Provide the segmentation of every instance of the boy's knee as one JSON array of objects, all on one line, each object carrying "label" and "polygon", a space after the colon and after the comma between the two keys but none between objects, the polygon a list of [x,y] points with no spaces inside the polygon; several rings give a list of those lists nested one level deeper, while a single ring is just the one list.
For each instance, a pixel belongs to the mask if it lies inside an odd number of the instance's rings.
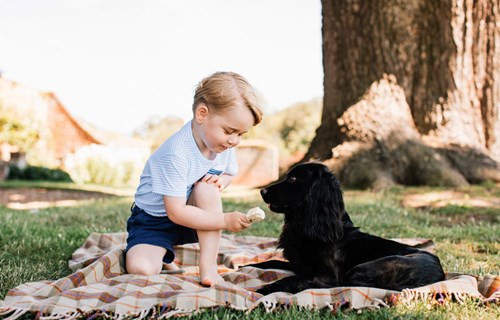
[{"label": "boy's knee", "polygon": [[193,205],[199,208],[206,210],[217,212],[222,212],[222,205],[220,192],[217,186],[213,184],[207,183],[197,183],[194,187],[188,200],[188,204]]},{"label": "boy's knee", "polygon": [[160,273],[162,269],[162,264],[156,265],[152,263],[147,258],[138,257],[134,259],[127,259],[126,264],[127,273],[131,274],[144,275],[155,275]]},{"label": "boy's knee", "polygon": [[215,184],[201,182],[196,184],[193,188],[193,195],[195,199],[211,198],[216,197],[220,197],[220,192],[218,188]]}]

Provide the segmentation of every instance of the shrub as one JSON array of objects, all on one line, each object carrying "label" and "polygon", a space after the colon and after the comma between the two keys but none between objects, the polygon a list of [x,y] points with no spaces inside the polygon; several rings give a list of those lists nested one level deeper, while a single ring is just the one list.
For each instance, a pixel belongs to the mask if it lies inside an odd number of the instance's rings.
[{"label": "shrub", "polygon": [[24,152],[28,151],[40,138],[36,128],[37,128],[36,124],[28,118],[24,118],[5,108],[0,105],[0,141],[19,147],[20,150]]},{"label": "shrub", "polygon": [[68,155],[64,161],[64,166],[74,181],[78,183],[91,183],[104,185],[123,186],[128,186],[137,184],[144,165],[150,152],[148,146],[142,149],[117,147],[98,145],[94,144],[80,148],[74,153]]},{"label": "shrub", "polygon": [[70,175],[66,172],[60,169],[52,169],[44,167],[34,166],[28,166],[23,169],[18,167],[14,165],[9,165],[9,174],[7,178],[9,180],[34,180],[55,181],[72,182]]}]

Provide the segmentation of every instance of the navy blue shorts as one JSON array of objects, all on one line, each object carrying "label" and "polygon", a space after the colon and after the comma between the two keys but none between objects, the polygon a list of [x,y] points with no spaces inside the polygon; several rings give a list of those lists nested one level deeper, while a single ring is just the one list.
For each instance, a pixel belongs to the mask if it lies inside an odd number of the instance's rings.
[{"label": "navy blue shorts", "polygon": [[127,221],[127,230],[128,234],[126,252],[135,245],[140,244],[149,244],[165,248],[167,251],[163,258],[163,262],[170,263],[174,260],[174,256],[173,246],[188,243],[198,242],[196,230],[175,224],[167,217],[158,217],[150,215],[138,207],[133,203],[131,210],[131,215]]}]

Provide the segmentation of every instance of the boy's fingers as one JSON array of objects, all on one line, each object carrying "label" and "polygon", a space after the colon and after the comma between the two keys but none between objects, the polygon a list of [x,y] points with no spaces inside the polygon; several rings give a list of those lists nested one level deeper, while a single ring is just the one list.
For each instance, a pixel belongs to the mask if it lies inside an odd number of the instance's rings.
[{"label": "boy's fingers", "polygon": [[245,221],[243,221],[242,220],[241,225],[245,227],[243,228],[247,228],[253,223],[249,222],[246,221],[249,221],[245,219]]},{"label": "boy's fingers", "polygon": [[202,181],[208,183],[214,183],[218,181],[218,176],[216,175],[212,175],[208,174],[202,178]]}]

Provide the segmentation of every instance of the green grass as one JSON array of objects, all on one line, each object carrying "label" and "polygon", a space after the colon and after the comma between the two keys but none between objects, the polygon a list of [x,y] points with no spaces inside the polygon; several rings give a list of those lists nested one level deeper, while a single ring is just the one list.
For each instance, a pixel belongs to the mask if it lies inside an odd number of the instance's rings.
[{"label": "green grass", "polygon": [[[347,191],[345,195],[347,208],[354,222],[365,231],[385,237],[417,237],[432,238],[436,244],[435,253],[440,257],[446,271],[468,273],[476,275],[497,274],[500,266],[499,249],[499,209],[451,206],[435,209],[415,209],[403,208],[400,204],[401,195],[412,193],[421,193],[441,189],[419,188],[396,188],[384,193],[373,193],[361,191]],[[51,208],[34,211],[13,210],[0,206],[0,295],[0,299],[4,298],[9,289],[26,282],[61,278],[71,273],[66,264],[73,253],[84,241],[91,232],[124,232],[132,197],[113,197],[104,199],[82,202],[78,207]],[[483,306],[471,300],[463,304],[448,303],[443,306],[432,306],[422,303],[395,306],[376,310],[352,311],[309,311],[293,308],[268,314],[260,308],[248,314],[223,308],[198,313],[190,317],[200,319],[353,319],[494,319],[500,317],[500,305]],[[225,211],[239,210],[245,212],[254,205],[266,209],[267,219],[240,233],[262,236],[278,236],[282,225],[282,216],[269,212],[264,204],[256,196],[240,200],[232,198],[224,201]],[[75,184],[55,184],[10,182],[2,183],[0,187],[26,187],[30,186],[79,189]],[[473,186],[465,191],[477,196],[499,196],[500,188],[494,185]],[[32,314],[24,318],[33,318]]]}]

